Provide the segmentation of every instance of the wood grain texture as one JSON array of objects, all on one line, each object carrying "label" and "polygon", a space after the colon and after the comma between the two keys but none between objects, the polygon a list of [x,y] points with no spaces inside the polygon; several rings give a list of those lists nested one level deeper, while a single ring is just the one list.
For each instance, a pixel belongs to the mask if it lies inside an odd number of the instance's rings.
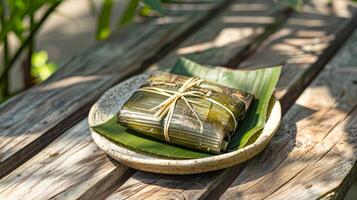
[{"label": "wood grain texture", "polygon": [[271,145],[258,157],[249,162],[243,171],[220,199],[234,199],[238,198],[249,199],[316,199],[321,197],[336,198],[342,198],[353,176],[349,177],[355,171],[357,158],[356,128],[357,110],[357,68],[355,56],[357,52],[355,47],[357,43],[357,30],[351,38],[325,69],[299,98],[283,120],[285,124],[273,139]]},{"label": "wood grain texture", "polygon": [[[36,130],[36,137],[32,138],[38,144],[44,141],[38,139],[38,135],[53,134],[52,123],[59,124],[59,132],[64,131],[64,124],[68,123],[68,118],[72,121],[73,112],[87,102],[102,93],[107,86],[125,77],[129,70],[124,70],[130,61],[141,55],[126,58],[129,54],[119,53],[126,48],[131,52],[133,48],[138,52],[139,48],[134,47],[135,44],[125,40],[130,39],[130,33],[125,32],[120,35],[111,39],[109,43],[103,43],[86,51],[81,55],[73,58],[66,62],[62,68],[43,85],[38,86],[16,97],[18,104],[9,101],[8,106],[4,106],[4,110],[0,110],[0,115],[4,116],[13,117],[8,119],[13,121],[2,120],[3,124],[8,123],[9,133],[15,121],[24,122],[36,113],[36,117],[31,124],[38,124],[37,120],[45,121]],[[81,198],[90,197],[97,191],[111,190],[114,186],[118,188],[122,182],[116,183],[118,177],[112,175],[118,171],[123,174],[128,174],[127,168],[120,165],[115,171],[113,165],[105,157],[104,153],[93,147],[94,143],[88,144],[89,131],[85,119],[67,131],[42,151],[0,181],[1,191],[10,197],[18,198],[22,196],[15,193],[28,194],[28,197],[35,197],[36,193],[40,191],[43,198],[58,197]],[[260,3],[264,0],[256,0],[257,4],[252,3],[252,7],[247,7],[247,2],[240,4],[235,1],[230,8],[224,10],[222,16],[235,16],[245,15],[254,17],[258,15],[269,17],[269,23],[262,23],[257,25],[258,32],[252,31],[245,32],[246,28],[240,29],[240,22],[232,24],[232,29],[236,28],[235,34],[221,35],[219,41],[234,39],[235,43],[227,48],[222,56],[209,60],[209,55],[200,61],[207,60],[206,64],[223,64],[228,60],[232,59],[244,49],[238,44],[242,41],[246,45],[265,30],[274,20],[270,18],[280,14],[281,10],[277,9],[273,12],[261,10],[269,5]],[[190,36],[190,40],[181,46],[192,45],[205,38],[209,40],[217,35],[209,35],[213,32],[218,34],[222,27],[221,23],[222,17],[209,23],[202,30]],[[78,155],[73,163],[66,163],[68,167],[75,164],[74,171],[61,174],[51,174],[52,171],[65,170],[65,166],[60,164],[70,154]],[[9,158],[19,159],[24,155],[30,156],[27,152],[31,149],[27,143],[12,149],[12,154],[17,155]],[[106,167],[96,169],[92,167],[88,158],[91,152],[96,155],[98,160]],[[170,59],[166,58],[161,64],[176,61],[178,54]],[[46,135],[44,144],[50,143],[48,137],[54,139],[53,135]],[[134,28],[143,34],[147,31],[140,26]],[[10,145],[5,143],[14,140],[0,140],[5,148]],[[26,130],[27,123],[17,125],[20,129]],[[57,155],[49,161],[47,152]],[[241,14],[242,8],[250,8],[249,12]],[[17,130],[16,137],[21,137],[21,130]],[[115,72],[112,76],[110,70],[123,71],[120,73]],[[81,157],[78,153],[79,147],[83,148]],[[154,34],[157,27],[152,27],[150,31]],[[39,172],[37,177],[31,178],[30,174],[35,174]],[[26,148],[25,154],[20,154],[22,148]],[[172,34],[174,30],[169,29],[166,33]],[[72,145],[66,145],[69,138]],[[75,170],[83,170],[76,175]],[[21,139],[28,141],[26,135]],[[142,59],[141,57],[135,65],[139,64]],[[7,159],[13,166],[20,162],[12,163]],[[94,167],[99,165],[98,162],[94,163]],[[71,90],[71,96],[66,93]],[[51,118],[45,117],[51,113]],[[48,187],[52,184],[58,187]],[[61,144],[62,148],[55,148]],[[95,172],[97,176],[90,176]],[[64,100],[61,95],[67,96]],[[52,175],[45,176],[46,172]],[[62,182],[56,183],[59,178]],[[215,49],[218,54],[220,49]],[[248,26],[249,20],[244,26]],[[22,116],[16,113],[21,112]],[[125,58],[121,62],[120,58]],[[35,147],[34,151],[39,151]],[[69,152],[64,154],[60,152]],[[149,44],[145,45],[149,48]],[[148,52],[152,51],[142,50]]]},{"label": "wood grain texture", "polygon": [[16,169],[15,173],[12,173],[0,180],[0,199],[48,199],[52,198],[67,199],[75,199],[82,198],[86,199],[103,197],[112,191],[112,186],[119,183],[127,178],[130,174],[130,170],[126,167],[120,164],[116,165],[109,161],[104,152],[99,149],[91,140],[87,119],[82,121],[70,129],[37,155],[23,165]]},{"label": "wood grain texture", "polygon": [[[113,85],[130,76],[141,71],[156,59],[165,54],[193,32],[202,26],[220,10],[224,8],[231,0],[224,1],[213,1],[196,5],[192,3],[185,3],[174,6],[171,11],[172,15],[158,20],[154,20],[141,24],[135,24],[131,27],[106,41],[84,51],[80,54],[62,63],[60,70],[43,83],[27,91],[16,96],[0,106],[0,178],[5,175],[35,154],[66,130],[83,118],[96,99],[105,91]],[[205,10],[199,10],[201,6],[205,6]],[[192,9],[187,11],[187,7]]]},{"label": "wood grain texture", "polygon": [[[355,17],[348,21],[343,17],[337,14],[343,11],[338,12],[326,5],[326,1],[322,0],[320,1],[314,1],[317,5],[309,5],[306,9],[317,9],[315,13],[314,11],[292,15],[282,27],[276,33],[266,40],[260,48],[247,59],[238,64],[241,68],[252,67],[271,66],[279,64],[284,64],[284,69],[278,85],[276,94],[278,98],[282,100],[283,110],[287,110],[294,101],[288,99],[296,99],[309,82],[313,79],[336,53],[344,42],[351,34],[356,27],[357,21]],[[351,13],[350,15],[356,14],[356,7],[347,7],[346,9]],[[286,96],[287,88],[291,89],[290,94]],[[334,4],[341,1],[333,1]],[[349,5],[346,1],[345,5]]]},{"label": "wood grain texture", "polygon": [[178,57],[185,57],[201,64],[217,66],[233,67],[229,65],[231,61],[241,57],[249,52],[253,51],[266,37],[277,29],[289,16],[291,10],[281,4],[277,4],[274,0],[236,0],[224,11],[196,33],[189,37],[173,51],[152,66],[153,69],[158,68],[162,69],[170,67],[174,65]]},{"label": "wood grain texture", "polygon": [[[283,71],[282,79],[279,83],[277,92],[285,105],[292,105],[295,99],[293,94],[300,94],[314,77],[314,74],[318,73],[327,61],[335,52],[337,47],[344,42],[348,35],[341,38],[338,36],[347,31],[350,34],[353,29],[350,27],[349,20],[329,14],[318,12],[310,7],[309,11],[293,14],[282,27],[282,28],[266,40],[256,53],[240,64],[241,67],[248,66],[256,67],[260,66],[277,64],[286,61]],[[142,195],[143,199],[155,199],[159,198],[188,199],[211,198],[217,197],[227,187],[226,183],[233,180],[245,166],[240,165],[229,169],[224,170],[219,173],[196,175],[189,179],[182,179],[176,176],[160,176],[156,178],[151,174],[143,172],[137,172],[122,186],[108,198],[116,197],[118,198],[139,199]],[[331,45],[336,49],[327,48]],[[193,192],[188,188],[192,188]],[[303,48],[309,49],[308,51]]]},{"label": "wood grain texture", "polygon": [[201,188],[208,188],[211,181],[213,179],[220,175],[221,171],[213,172],[209,173],[205,173],[199,176],[190,175],[186,175],[176,176],[173,178],[169,176],[143,172],[139,171],[132,176],[126,183],[115,192],[108,197],[107,196],[107,200],[124,199],[153,199],[157,200],[164,199],[198,199],[202,196],[205,191]]}]

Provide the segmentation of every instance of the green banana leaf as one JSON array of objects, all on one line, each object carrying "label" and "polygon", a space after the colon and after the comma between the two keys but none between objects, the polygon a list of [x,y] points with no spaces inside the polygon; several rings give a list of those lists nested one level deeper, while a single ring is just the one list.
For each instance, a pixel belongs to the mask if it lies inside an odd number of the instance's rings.
[{"label": "green banana leaf", "polygon": [[[255,99],[246,116],[237,129],[229,144],[228,149],[232,151],[243,147],[252,141],[252,138],[257,138],[257,136],[263,128],[267,119],[268,106],[279,78],[281,71],[281,67],[275,67],[252,70],[235,70],[219,67],[206,67],[184,58],[180,58],[170,72],[181,75],[194,76],[213,82],[233,88],[239,89],[251,93],[255,95]],[[116,122],[116,115],[113,118],[102,124],[91,128],[92,129],[122,146],[140,152],[158,156],[176,159],[186,159],[199,158],[211,156],[211,154],[191,150],[180,147],[161,141],[149,138],[143,135],[127,129]]]}]

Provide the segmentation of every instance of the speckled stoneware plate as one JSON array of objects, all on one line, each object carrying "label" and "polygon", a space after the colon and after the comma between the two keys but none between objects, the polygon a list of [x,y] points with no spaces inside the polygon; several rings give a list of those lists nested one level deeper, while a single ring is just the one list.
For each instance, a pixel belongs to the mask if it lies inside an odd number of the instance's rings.
[{"label": "speckled stoneware plate", "polygon": [[[271,107],[267,122],[261,134],[254,143],[247,146],[241,149],[231,152],[198,159],[187,159],[177,160],[154,157],[127,149],[109,140],[91,129],[91,133],[94,141],[97,145],[111,157],[128,166],[139,170],[167,174],[190,174],[199,173],[217,170],[233,166],[243,162],[255,156],[265,148],[278,128],[281,120],[281,105],[274,97],[271,102]],[[147,78],[149,74],[145,73],[131,78],[117,85],[105,93],[93,106],[90,111],[88,119],[90,127],[101,124],[112,118],[120,110],[123,105],[131,96],[143,83]]]}]

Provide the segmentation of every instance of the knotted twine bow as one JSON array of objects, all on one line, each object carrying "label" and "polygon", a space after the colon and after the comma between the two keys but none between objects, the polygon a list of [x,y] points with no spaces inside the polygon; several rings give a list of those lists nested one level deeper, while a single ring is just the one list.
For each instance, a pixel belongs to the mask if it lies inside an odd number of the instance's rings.
[{"label": "knotted twine bow", "polygon": [[234,132],[237,126],[237,121],[234,115],[231,110],[230,110],[225,106],[218,102],[208,97],[210,92],[206,93],[200,91],[188,90],[195,86],[199,86],[205,80],[199,78],[191,77],[180,87],[178,91],[173,91],[161,88],[149,86],[138,89],[142,91],[154,93],[162,95],[169,97],[158,105],[150,109],[152,111],[157,110],[153,116],[158,117],[161,119],[167,115],[167,120],[165,121],[164,128],[164,136],[166,141],[170,142],[169,132],[169,128],[176,104],[179,99],[183,99],[186,104],[192,112],[197,119],[200,125],[200,131],[202,134],[203,128],[203,124],[199,117],[190,104],[190,103],[195,104],[201,104],[199,102],[185,98],[187,97],[197,97],[208,100],[212,103],[217,105],[223,108],[231,115],[234,122]]}]

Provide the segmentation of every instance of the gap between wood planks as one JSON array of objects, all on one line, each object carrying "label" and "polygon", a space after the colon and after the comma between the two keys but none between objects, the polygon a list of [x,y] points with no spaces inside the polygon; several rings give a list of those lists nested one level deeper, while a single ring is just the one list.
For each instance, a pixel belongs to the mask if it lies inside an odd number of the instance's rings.
[{"label": "gap between wood planks", "polygon": [[341,185],[336,189],[330,191],[324,195],[321,199],[322,199],[327,196],[333,196],[334,199],[339,200],[343,200],[347,194],[351,187],[355,182],[355,181],[357,178],[357,161],[355,161],[354,166],[351,170],[351,171],[346,177],[343,181]]}]

